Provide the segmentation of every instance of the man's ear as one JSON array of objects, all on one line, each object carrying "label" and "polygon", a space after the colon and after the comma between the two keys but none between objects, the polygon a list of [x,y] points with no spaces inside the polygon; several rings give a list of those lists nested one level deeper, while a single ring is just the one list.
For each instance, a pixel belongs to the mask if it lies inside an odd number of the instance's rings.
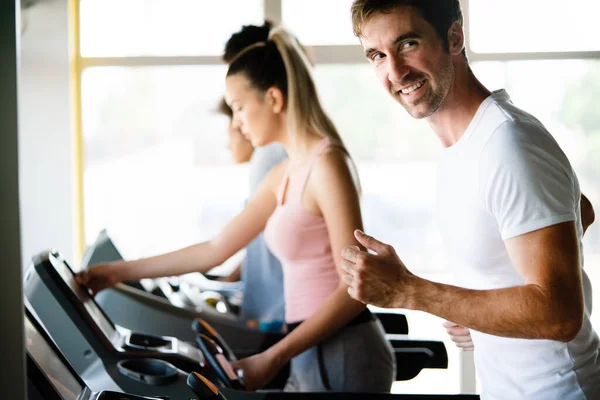
[{"label": "man's ear", "polygon": [[457,55],[461,54],[465,45],[465,39],[463,27],[461,25],[458,21],[455,21],[449,29],[448,34],[448,41],[449,53],[452,55]]},{"label": "man's ear", "polygon": [[279,88],[275,87],[270,87],[267,91],[265,95],[266,96],[266,100],[272,109],[275,114],[279,114],[284,110],[285,102],[284,96],[282,92]]}]

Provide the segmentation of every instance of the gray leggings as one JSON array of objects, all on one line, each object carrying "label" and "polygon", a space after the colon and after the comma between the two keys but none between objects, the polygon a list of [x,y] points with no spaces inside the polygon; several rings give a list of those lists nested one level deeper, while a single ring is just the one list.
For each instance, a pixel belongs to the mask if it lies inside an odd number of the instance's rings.
[{"label": "gray leggings", "polygon": [[338,332],[318,345],[292,358],[290,376],[283,391],[288,392],[322,392],[326,391],[345,392],[389,392],[396,375],[395,369],[396,365],[394,354],[390,344],[385,338],[383,329],[378,319],[343,328]]}]

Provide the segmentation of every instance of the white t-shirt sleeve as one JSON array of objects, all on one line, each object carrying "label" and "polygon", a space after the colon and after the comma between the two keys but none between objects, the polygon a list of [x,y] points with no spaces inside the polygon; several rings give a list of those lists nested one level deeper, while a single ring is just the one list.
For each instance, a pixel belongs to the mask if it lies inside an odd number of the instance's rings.
[{"label": "white t-shirt sleeve", "polygon": [[506,121],[493,133],[481,154],[479,176],[479,186],[485,209],[495,217],[502,239],[504,240],[559,223],[576,220],[576,207],[579,199],[575,189],[574,173],[567,158],[550,134],[541,126],[528,122]]}]

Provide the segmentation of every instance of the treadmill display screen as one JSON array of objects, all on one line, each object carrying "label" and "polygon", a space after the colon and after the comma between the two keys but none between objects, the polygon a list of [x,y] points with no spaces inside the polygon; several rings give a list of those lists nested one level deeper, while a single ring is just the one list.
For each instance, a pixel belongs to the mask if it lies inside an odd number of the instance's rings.
[{"label": "treadmill display screen", "polygon": [[46,376],[60,395],[62,399],[69,400],[76,400],[84,388],[82,386],[65,365],[44,338],[27,318],[25,318],[25,331],[26,349],[36,363]]},{"label": "treadmill display screen", "polygon": [[66,284],[82,303],[89,314],[98,327],[110,341],[116,333],[116,330],[114,326],[103,313],[87,289],[76,282],[74,273],[67,264],[59,260],[57,263],[53,263],[55,268]]}]

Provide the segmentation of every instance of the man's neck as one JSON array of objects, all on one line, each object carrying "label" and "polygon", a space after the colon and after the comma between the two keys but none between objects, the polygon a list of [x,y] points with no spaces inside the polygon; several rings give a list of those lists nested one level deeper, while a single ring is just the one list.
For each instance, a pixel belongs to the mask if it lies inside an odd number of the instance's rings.
[{"label": "man's neck", "polygon": [[466,63],[463,65],[457,65],[455,81],[443,103],[437,111],[427,119],[431,127],[440,140],[444,147],[449,147],[455,144],[464,134],[475,115],[480,105],[491,93],[488,89],[484,87],[474,75]]}]

